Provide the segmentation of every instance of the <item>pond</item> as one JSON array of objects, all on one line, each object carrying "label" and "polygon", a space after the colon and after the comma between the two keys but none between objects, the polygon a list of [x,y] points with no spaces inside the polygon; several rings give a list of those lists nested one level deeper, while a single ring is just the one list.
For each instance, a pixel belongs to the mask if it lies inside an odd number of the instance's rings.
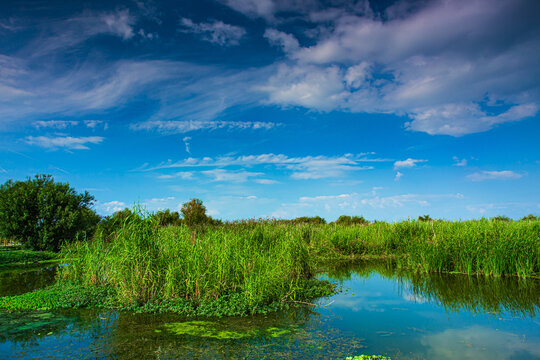
[{"label": "pond", "polygon": [[[540,359],[540,317],[539,280],[511,278],[494,279],[461,275],[417,275],[397,270],[389,263],[376,262],[345,265],[328,270],[323,276],[339,283],[343,291],[331,297],[317,300],[317,305],[297,308],[272,314],[242,318],[210,318],[186,319],[176,315],[119,313],[112,311],[78,310],[52,312],[12,313],[0,312],[0,357],[19,359],[50,357],[54,358],[185,359],[338,359],[361,354],[382,354],[397,359]],[[46,285],[48,276],[46,271],[35,273],[36,281],[31,283],[26,272],[11,274],[20,277],[26,291],[31,284]],[[1,286],[2,295],[12,294],[15,286]],[[2,278],[14,279],[1,273]]]}]

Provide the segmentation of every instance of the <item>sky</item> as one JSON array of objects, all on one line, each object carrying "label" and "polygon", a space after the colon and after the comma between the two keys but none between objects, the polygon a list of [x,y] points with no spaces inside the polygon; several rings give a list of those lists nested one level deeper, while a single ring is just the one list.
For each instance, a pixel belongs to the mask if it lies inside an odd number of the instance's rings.
[{"label": "sky", "polygon": [[331,221],[342,215],[360,215],[370,220],[397,221],[428,214],[432,217],[453,220],[505,215],[514,218],[540,213],[540,2],[533,0],[424,0],[420,1],[284,0],[211,0],[183,1],[131,0],[121,1],[5,0],[0,2],[0,183],[45,173],[95,197],[94,209],[103,216],[138,204],[153,212],[162,209],[178,210],[193,197],[201,199],[211,216],[227,220],[247,218],[289,218],[318,215]]}]

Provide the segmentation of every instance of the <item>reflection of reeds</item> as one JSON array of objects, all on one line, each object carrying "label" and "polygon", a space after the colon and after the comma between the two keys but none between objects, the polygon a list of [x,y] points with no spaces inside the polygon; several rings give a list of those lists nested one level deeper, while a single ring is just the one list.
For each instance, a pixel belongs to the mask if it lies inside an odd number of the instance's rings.
[{"label": "reflection of reeds", "polygon": [[496,315],[506,312],[514,316],[535,318],[540,311],[539,284],[538,279],[525,279],[514,277],[498,277],[470,276],[462,274],[442,274],[436,273],[422,274],[398,268],[395,261],[361,261],[352,263],[338,263],[326,265],[326,274],[332,279],[342,281],[357,277],[368,278],[376,273],[384,278],[398,281],[401,292],[414,295],[414,298],[433,303],[443,307],[449,311],[459,311],[464,310],[476,313],[489,313]]}]

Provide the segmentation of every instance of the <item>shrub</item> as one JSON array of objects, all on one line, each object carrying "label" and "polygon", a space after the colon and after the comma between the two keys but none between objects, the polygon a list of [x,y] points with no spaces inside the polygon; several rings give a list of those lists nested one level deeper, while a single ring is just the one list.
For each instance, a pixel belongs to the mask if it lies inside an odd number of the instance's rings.
[{"label": "shrub", "polygon": [[171,212],[168,208],[167,210],[163,210],[159,211],[153,215],[158,225],[163,226],[170,226],[168,225],[178,226],[182,224],[182,218],[181,220],[180,215],[177,211]]},{"label": "shrub", "polygon": [[335,222],[336,224],[343,225],[369,225],[369,221],[367,220],[362,216],[353,216],[341,215]]},{"label": "shrub", "polygon": [[0,236],[20,242],[23,247],[36,250],[58,251],[63,244],[71,242],[78,238],[92,235],[100,218],[90,207],[93,203],[94,197],[87,192],[79,194],[67,183],[55,183],[52,175],[36,175],[33,179],[29,178],[25,181],[17,181],[9,180],[0,187]]}]

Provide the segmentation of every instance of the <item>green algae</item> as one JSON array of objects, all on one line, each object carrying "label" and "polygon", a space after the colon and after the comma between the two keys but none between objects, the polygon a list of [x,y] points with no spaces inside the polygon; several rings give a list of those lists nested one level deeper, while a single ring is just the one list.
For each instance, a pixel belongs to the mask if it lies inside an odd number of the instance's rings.
[{"label": "green algae", "polygon": [[272,327],[265,329],[269,336],[276,338],[285,335],[289,334],[291,331],[292,330],[282,328]]},{"label": "green algae", "polygon": [[251,337],[256,334],[252,331],[238,331],[223,329],[218,323],[210,321],[205,321],[195,320],[197,321],[178,322],[170,323],[163,325],[167,330],[177,335],[188,335],[200,337],[219,339],[223,340],[226,339],[239,339]]},{"label": "green algae", "polygon": [[[276,338],[287,335],[291,333],[291,329],[276,327],[270,327],[262,329],[236,329],[232,330],[229,326],[217,322],[197,320],[196,321],[192,321],[168,323],[164,325],[166,330],[176,335],[187,335],[205,338],[212,338],[220,340],[235,340],[249,338],[253,338],[257,336],[269,337]],[[162,331],[156,328],[155,332],[160,332]],[[292,325],[290,328],[294,328]]]}]

